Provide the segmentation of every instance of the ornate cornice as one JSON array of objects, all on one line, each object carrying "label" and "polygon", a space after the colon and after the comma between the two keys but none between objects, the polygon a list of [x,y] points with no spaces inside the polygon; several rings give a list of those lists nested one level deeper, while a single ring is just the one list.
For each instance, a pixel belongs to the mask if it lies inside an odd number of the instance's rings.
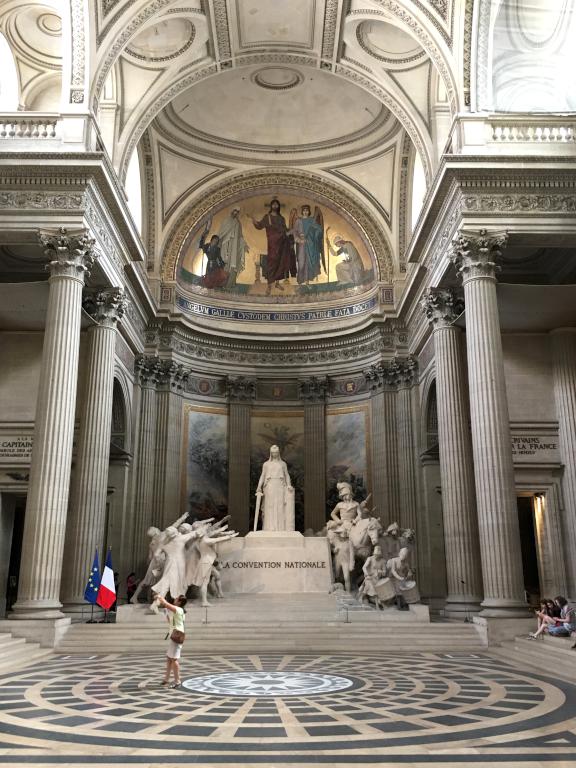
[{"label": "ornate cornice", "polygon": [[422,299],[421,304],[424,313],[435,330],[452,326],[464,310],[464,300],[455,293],[454,289],[436,289],[428,292]]},{"label": "ornate cornice", "polygon": [[56,277],[66,277],[78,279],[83,282],[85,276],[89,275],[89,270],[100,255],[94,247],[95,242],[84,229],[70,231],[62,227],[57,230],[46,230],[38,232],[38,238],[48,260],[46,268],[50,273],[51,278]]},{"label": "ornate cornice", "polygon": [[391,280],[393,273],[393,266],[391,250],[381,227],[368,211],[351,194],[322,177],[300,170],[269,170],[251,171],[227,179],[210,188],[203,194],[201,199],[196,200],[184,209],[167,236],[162,265],[162,280],[166,283],[176,281],[176,271],[181,247],[189,231],[201,221],[214,207],[237,194],[261,188],[271,187],[288,189],[297,188],[307,191],[324,198],[340,207],[349,214],[366,236],[368,243],[372,248],[378,264],[381,281],[386,282]]},{"label": "ornate cornice", "polygon": [[453,242],[448,257],[465,283],[470,280],[480,278],[490,278],[495,279],[496,273],[499,268],[498,261],[507,243],[508,237],[507,232],[489,232],[482,228],[477,232],[461,230]]},{"label": "ornate cornice", "polygon": [[84,295],[83,300],[83,308],[96,322],[100,326],[114,329],[125,313],[129,302],[122,288],[107,289],[87,291]]}]

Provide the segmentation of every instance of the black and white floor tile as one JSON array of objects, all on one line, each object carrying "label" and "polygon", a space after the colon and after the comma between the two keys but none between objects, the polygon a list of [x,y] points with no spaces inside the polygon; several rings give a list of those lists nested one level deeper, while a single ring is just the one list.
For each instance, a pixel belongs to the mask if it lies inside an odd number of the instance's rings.
[{"label": "black and white floor tile", "polygon": [[451,765],[569,766],[576,764],[576,687],[558,678],[525,672],[487,654],[395,654],[361,655],[347,653],[330,655],[253,655],[184,657],[182,665],[183,688],[176,690],[161,688],[164,658],[150,655],[54,657],[47,662],[0,678],[0,763],[16,765],[266,765]]}]

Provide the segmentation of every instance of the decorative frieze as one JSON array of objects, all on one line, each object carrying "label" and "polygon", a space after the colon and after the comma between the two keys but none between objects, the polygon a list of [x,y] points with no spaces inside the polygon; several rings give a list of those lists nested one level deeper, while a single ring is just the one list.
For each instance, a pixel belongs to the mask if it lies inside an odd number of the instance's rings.
[{"label": "decorative frieze", "polygon": [[311,402],[324,402],[329,388],[328,379],[326,378],[311,377],[311,378],[298,380],[298,395],[300,400]]},{"label": "decorative frieze", "polygon": [[256,394],[256,380],[240,376],[238,377],[228,377],[226,381],[226,393],[229,400],[239,402],[251,402],[255,400]]}]

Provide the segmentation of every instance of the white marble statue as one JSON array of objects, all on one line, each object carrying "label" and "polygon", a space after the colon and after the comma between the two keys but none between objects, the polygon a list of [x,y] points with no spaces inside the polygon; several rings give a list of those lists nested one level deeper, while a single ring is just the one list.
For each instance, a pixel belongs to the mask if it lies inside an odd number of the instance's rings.
[{"label": "white marble statue", "polygon": [[[180,533],[176,527],[170,525],[165,532],[166,536],[162,543],[162,549],[165,554],[166,558],[162,575],[158,582],[152,586],[152,591],[155,595],[160,594],[163,598],[169,591],[173,598],[186,594],[189,585],[186,574],[186,566],[187,560],[186,545],[192,540],[199,537],[201,529],[191,530],[186,533]],[[153,606],[157,608],[157,603],[153,602]]]},{"label": "white marble statue", "polygon": [[400,608],[407,604],[416,603],[420,601],[420,597],[416,583],[413,578],[413,571],[410,564],[410,549],[407,547],[402,547],[397,556],[388,560],[387,567],[390,576],[392,580]]},{"label": "white marble statue", "polygon": [[344,581],[344,585],[347,592],[352,592],[351,576],[355,562],[353,545],[349,537],[349,532],[344,525],[338,526],[333,522],[327,526],[327,536],[334,555],[334,571],[336,575],[341,574]]},{"label": "white marble statue", "polygon": [[370,603],[370,598],[374,599],[377,608],[382,608],[385,601],[381,599],[383,592],[382,587],[390,586],[389,598],[394,597],[394,588],[390,584],[388,573],[387,565],[380,546],[376,545],[372,554],[366,560],[362,568],[364,576],[364,580],[359,590],[358,595],[362,602],[366,601]]},{"label": "white marble statue", "polygon": [[263,465],[256,492],[256,502],[255,531],[258,523],[258,513],[261,506],[263,518],[262,529],[266,531],[291,531],[295,530],[294,511],[294,491],[286,464],[281,458],[279,446],[273,445],[270,449],[270,457]]},{"label": "white marble statue", "polygon": [[[145,575],[139,583],[137,588],[132,598],[133,603],[137,603],[139,595],[144,587],[151,587],[159,581],[163,573],[166,557],[165,553],[162,548],[162,546],[167,537],[166,533],[168,528],[163,531],[153,526],[148,529],[147,534],[150,538],[149,546],[148,559],[149,564]],[[188,512],[176,520],[170,527],[178,528],[188,516]]]},{"label": "white marble statue", "polygon": [[200,588],[202,606],[207,608],[210,604],[207,598],[208,588],[217,556],[216,548],[218,544],[238,536],[237,532],[228,532],[223,529],[211,530],[208,525],[197,529],[196,533],[197,539],[194,544],[194,560],[190,559],[188,570],[188,583]]}]

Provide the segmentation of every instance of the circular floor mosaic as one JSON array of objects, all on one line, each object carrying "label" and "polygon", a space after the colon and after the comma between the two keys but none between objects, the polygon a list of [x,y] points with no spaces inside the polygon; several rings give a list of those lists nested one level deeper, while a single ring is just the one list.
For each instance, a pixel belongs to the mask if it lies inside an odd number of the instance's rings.
[{"label": "circular floor mosaic", "polygon": [[489,654],[459,653],[280,655],[195,656],[191,653],[182,659],[182,673],[187,688],[171,690],[160,687],[165,659],[160,655],[54,657],[39,665],[0,677],[0,763],[52,763],[60,761],[69,765],[91,763],[119,764],[254,763],[269,765],[312,762],[334,764],[359,761],[381,762],[392,754],[403,754],[403,762],[417,762],[417,756],[435,754],[440,756],[473,754],[491,763],[514,760],[524,754],[544,764],[552,754],[576,761],[576,687],[558,678],[522,671]]},{"label": "circular floor mosaic", "polygon": [[355,681],[340,676],[317,673],[303,672],[276,672],[272,671],[262,672],[232,672],[189,678],[183,682],[183,686],[187,689],[200,692],[232,696],[251,697],[267,697],[306,696],[317,694],[336,692],[353,686]]}]

